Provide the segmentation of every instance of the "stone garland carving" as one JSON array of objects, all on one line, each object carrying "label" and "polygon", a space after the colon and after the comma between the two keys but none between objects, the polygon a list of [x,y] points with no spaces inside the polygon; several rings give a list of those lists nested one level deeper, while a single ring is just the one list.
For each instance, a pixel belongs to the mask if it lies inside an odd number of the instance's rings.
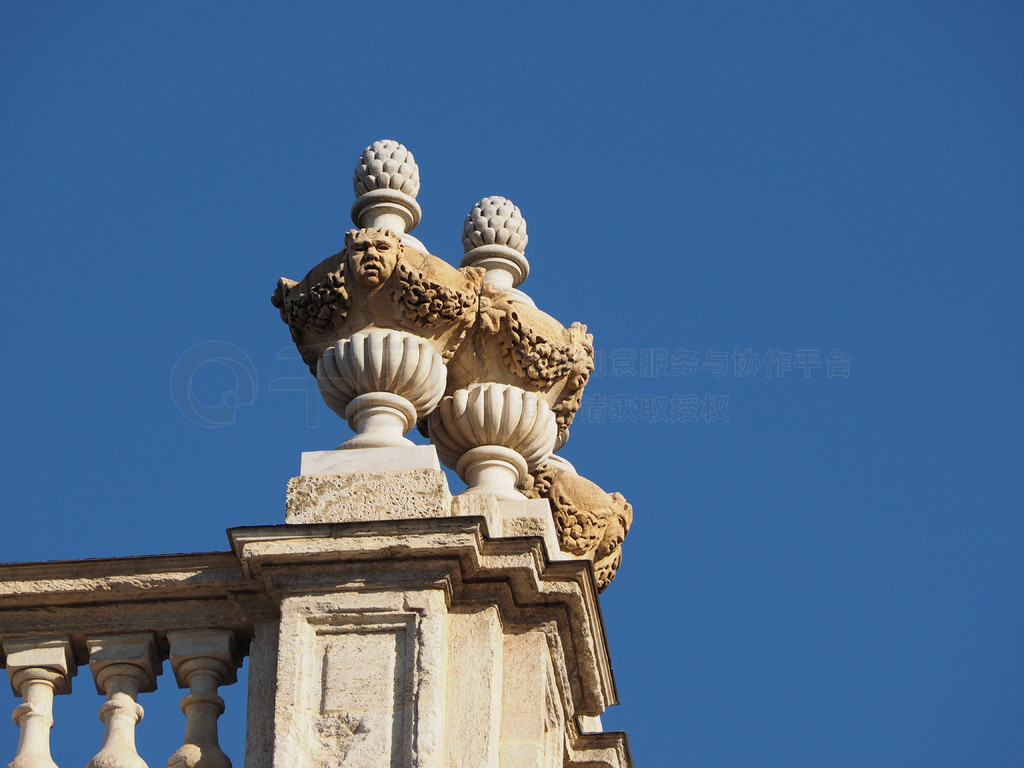
[{"label": "stone garland carving", "polygon": [[281,277],[271,298],[272,305],[279,309],[282,319],[289,327],[291,337],[311,372],[315,375],[319,355],[311,354],[303,340],[306,330],[326,332],[337,323],[344,323],[351,299],[346,288],[345,273],[346,260],[342,258],[336,269],[325,274],[323,280],[312,284],[306,290],[302,290],[298,282]]},{"label": "stone garland carving", "polygon": [[[413,331],[430,330],[429,336],[445,335],[438,349],[446,363],[450,361],[474,324],[483,332],[498,337],[500,361],[530,391],[558,390],[549,399],[562,442],[575,414],[593,366],[593,339],[580,322],[564,329],[551,318],[513,301],[511,294],[482,283],[484,270],[474,267],[453,270],[438,259],[403,246],[398,236],[389,230],[369,228],[347,232],[345,249],[310,272],[301,283],[282,277],[272,298],[310,370],[315,372],[320,355],[338,339],[368,325]],[[539,314],[542,331],[526,315]]]},{"label": "stone garland carving", "polygon": [[497,292],[485,286],[480,295],[480,324],[483,329],[502,338],[501,359],[508,369],[528,384],[543,388],[560,380],[567,380],[557,402],[552,407],[560,435],[567,430],[580,406],[583,391],[594,368],[593,338],[583,323],[575,322],[563,332],[563,340],[550,339],[538,333],[524,322],[515,302],[506,294]]},{"label": "stone garland carving", "polygon": [[369,327],[408,331],[430,339],[445,361],[449,360],[475,320],[478,303],[478,292],[485,270],[473,266],[457,270],[436,257],[403,244],[399,236],[388,229],[364,228],[346,233],[345,248],[316,267],[300,282],[281,277],[272,298],[304,360],[314,374],[322,353],[339,339]]},{"label": "stone garland carving", "polygon": [[614,578],[621,561],[621,546],[632,522],[632,507],[620,493],[607,493],[593,482],[560,465],[557,461],[547,461],[530,474],[520,488],[526,496],[549,501],[561,549],[569,554],[592,561],[599,591],[603,591]]},{"label": "stone garland carving", "polygon": [[477,302],[477,296],[426,279],[422,272],[414,271],[403,264],[398,264],[398,277],[400,289],[395,291],[394,297],[402,303],[402,313],[409,320],[420,326],[429,326],[444,321],[452,322],[461,319],[468,313],[472,313]]},{"label": "stone garland carving", "polygon": [[290,326],[312,326],[322,330],[337,322],[344,322],[349,304],[349,297],[345,284],[345,262],[341,260],[337,269],[326,274],[323,281],[313,284],[305,291],[292,289],[299,284],[286,278],[279,279],[277,288],[272,297],[272,304],[280,310],[283,321]]}]

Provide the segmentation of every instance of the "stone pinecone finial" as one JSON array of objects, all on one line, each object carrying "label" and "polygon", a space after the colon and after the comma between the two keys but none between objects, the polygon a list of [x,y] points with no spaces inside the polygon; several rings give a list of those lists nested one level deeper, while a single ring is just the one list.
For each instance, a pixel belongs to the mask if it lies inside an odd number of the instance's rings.
[{"label": "stone pinecone finial", "polygon": [[508,199],[500,196],[489,196],[475,204],[465,219],[462,237],[465,254],[459,266],[476,266],[486,269],[484,281],[507,291],[512,291],[518,301],[532,305],[532,300],[516,288],[525,280],[529,273],[529,263],[524,254],[528,240],[525,220],[519,208]]},{"label": "stone pinecone finial", "polygon": [[413,155],[404,145],[392,140],[379,140],[366,147],[357,162],[354,170],[353,183],[356,199],[351,210],[351,217],[357,227],[390,229],[400,235],[410,232],[420,222],[421,210],[415,199],[420,189],[419,170]]},{"label": "stone pinecone finial", "polygon": [[495,244],[509,247],[522,254],[525,250],[528,240],[525,221],[519,208],[508,199],[500,196],[491,196],[482,199],[474,205],[465,220],[462,238],[465,253],[481,246]]},{"label": "stone pinecone finial", "polygon": [[356,164],[353,179],[354,190],[357,197],[377,189],[390,189],[399,191],[415,199],[420,187],[419,170],[413,155],[405,146],[394,140],[377,140],[365,149]]}]

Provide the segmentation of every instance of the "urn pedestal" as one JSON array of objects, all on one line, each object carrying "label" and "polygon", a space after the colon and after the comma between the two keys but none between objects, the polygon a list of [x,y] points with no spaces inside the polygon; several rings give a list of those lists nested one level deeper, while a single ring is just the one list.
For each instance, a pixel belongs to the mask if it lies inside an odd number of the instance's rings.
[{"label": "urn pedestal", "polygon": [[317,385],[328,407],[347,420],[356,435],[341,445],[340,449],[399,447],[414,445],[404,435],[438,403],[444,391],[446,380],[446,370],[440,356],[429,343],[409,333],[398,331],[368,330],[339,341],[325,352],[317,366]]}]

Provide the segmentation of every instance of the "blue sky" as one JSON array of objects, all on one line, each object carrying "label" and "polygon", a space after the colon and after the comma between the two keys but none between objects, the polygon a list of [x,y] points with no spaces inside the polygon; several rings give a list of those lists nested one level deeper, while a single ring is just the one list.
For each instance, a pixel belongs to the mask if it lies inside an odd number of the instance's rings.
[{"label": "blue sky", "polygon": [[[587,387],[586,410],[563,453],[585,474],[635,505],[621,573],[602,600],[621,703],[605,715],[606,728],[628,730],[637,766],[1018,766],[1024,763],[1024,621],[1021,348],[1024,223],[1024,15],[1013,3],[785,3],[477,4],[5,3],[0,9],[0,248],[8,276],[2,312],[4,457],[0,562],[226,549],[226,527],[283,521],[285,485],[304,451],[333,447],[351,433],[316,399],[269,297],[279,275],[296,279],[344,244],[355,158],[371,140],[394,137],[413,150],[421,168],[423,221],[415,233],[436,255],[458,263],[462,219],[481,196],[501,194],[517,202],[529,223],[530,295],[558,319],[588,323],[604,366]],[[54,754],[59,764],[85,763],[100,743],[99,701],[83,669],[72,696],[58,699]],[[183,723],[168,672],[138,733],[148,763],[160,766],[180,741]],[[171,371],[195,345],[212,360],[191,369],[193,394],[208,410],[176,408]],[[225,715],[223,743],[241,766],[240,686]],[[0,722],[0,754],[13,755],[18,732]],[[248,360],[243,377],[212,357]]]}]

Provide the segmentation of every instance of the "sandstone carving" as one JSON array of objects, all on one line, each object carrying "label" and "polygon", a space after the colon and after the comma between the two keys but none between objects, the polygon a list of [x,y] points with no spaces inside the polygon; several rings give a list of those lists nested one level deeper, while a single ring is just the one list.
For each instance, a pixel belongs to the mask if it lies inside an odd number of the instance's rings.
[{"label": "sandstone carving", "polygon": [[356,333],[326,350],[317,365],[317,382],[322,396],[329,407],[348,421],[357,436],[346,442],[345,446],[366,448],[411,445],[402,435],[435,406],[445,390],[446,372],[441,357],[427,341],[406,332],[374,330]]},{"label": "sandstone carving", "polygon": [[593,338],[581,322],[566,326],[542,310],[519,288],[529,274],[527,223],[519,208],[507,198],[492,195],[476,202],[462,224],[463,256],[458,270],[430,253],[409,232],[421,221],[419,171],[411,152],[396,141],[377,141],[362,151],[352,179],[356,199],[350,215],[357,228],[346,233],[344,249],[312,269],[301,282],[281,278],[273,299],[305,361],[315,375],[324,401],[358,433],[341,448],[411,447],[403,435],[415,422],[436,448],[438,457],[469,485],[468,493],[486,493],[508,502],[523,502],[525,496],[548,499],[564,552],[592,560],[602,588],[613,578],[621,557],[620,546],[631,521],[631,508],[619,494],[610,494],[547,458],[564,445],[594,366]]},{"label": "sandstone carving", "polygon": [[574,323],[568,328],[537,308],[516,300],[512,293],[485,283],[480,290],[479,319],[466,340],[456,351],[448,365],[449,376],[448,394],[480,380],[517,386],[532,392],[545,401],[554,412],[562,444],[581,401],[584,388],[594,367],[593,337],[581,323]]},{"label": "sandstone carving", "polygon": [[592,561],[599,590],[603,591],[614,578],[621,561],[621,545],[632,522],[632,508],[622,495],[616,492],[610,494],[557,460],[544,463],[530,474],[521,487],[529,498],[543,498],[549,500],[561,550]]},{"label": "sandstone carving", "polygon": [[[517,288],[528,275],[526,221],[508,198],[488,197],[475,204],[463,227],[464,257],[459,270],[431,255],[409,232],[419,223],[419,172],[411,153],[395,141],[377,141],[364,150],[354,172],[353,223],[343,250],[315,267],[299,282],[282,278],[272,298],[328,404],[357,434],[338,449],[303,453],[300,472],[288,485],[284,523],[230,528],[230,551],[77,561],[0,564],[0,661],[18,698],[12,717],[20,732],[12,768],[56,768],[49,751],[55,696],[70,694],[78,663],[87,662],[101,702],[102,743],[87,768],[146,768],[134,738],[144,714],[139,695],[154,692],[166,660],[181,694],[183,736],[165,764],[170,768],[231,768],[232,761],[219,744],[218,719],[226,707],[221,688],[235,683],[242,659],[249,657],[244,766],[250,768],[414,766],[632,768],[628,742],[623,733],[604,732],[599,716],[618,700],[597,594],[614,578],[633,511],[622,495],[606,493],[557,456],[593,366],[593,340],[580,323],[564,327]],[[470,488],[453,499],[440,460],[455,469]],[[402,436],[416,422],[427,425],[431,445],[413,445]]]},{"label": "sandstone carving", "polygon": [[554,449],[557,431],[553,415],[545,402],[533,394],[517,387],[490,383],[477,383],[446,396],[429,418],[429,430],[442,462],[456,470],[472,491],[492,493],[500,498],[519,497],[515,489],[516,484],[524,481],[530,468],[535,466]]},{"label": "sandstone carving", "polygon": [[[403,314],[406,319],[421,327],[430,327],[442,322],[455,322],[467,316],[475,316],[477,301],[477,294],[431,281],[421,272],[414,272],[404,264],[399,267],[399,288],[394,296],[401,301]],[[456,349],[446,350],[446,357],[450,357]]]},{"label": "sandstone carving", "polygon": [[282,277],[271,300],[279,310],[305,362],[315,375],[317,363],[324,351],[341,339],[368,328],[389,329],[410,332],[429,341],[444,359],[449,359],[476,319],[477,298],[484,271],[478,268],[455,269],[440,259],[403,243],[398,233],[386,229],[370,228],[350,231],[346,236],[346,249],[315,266],[299,283]]}]

